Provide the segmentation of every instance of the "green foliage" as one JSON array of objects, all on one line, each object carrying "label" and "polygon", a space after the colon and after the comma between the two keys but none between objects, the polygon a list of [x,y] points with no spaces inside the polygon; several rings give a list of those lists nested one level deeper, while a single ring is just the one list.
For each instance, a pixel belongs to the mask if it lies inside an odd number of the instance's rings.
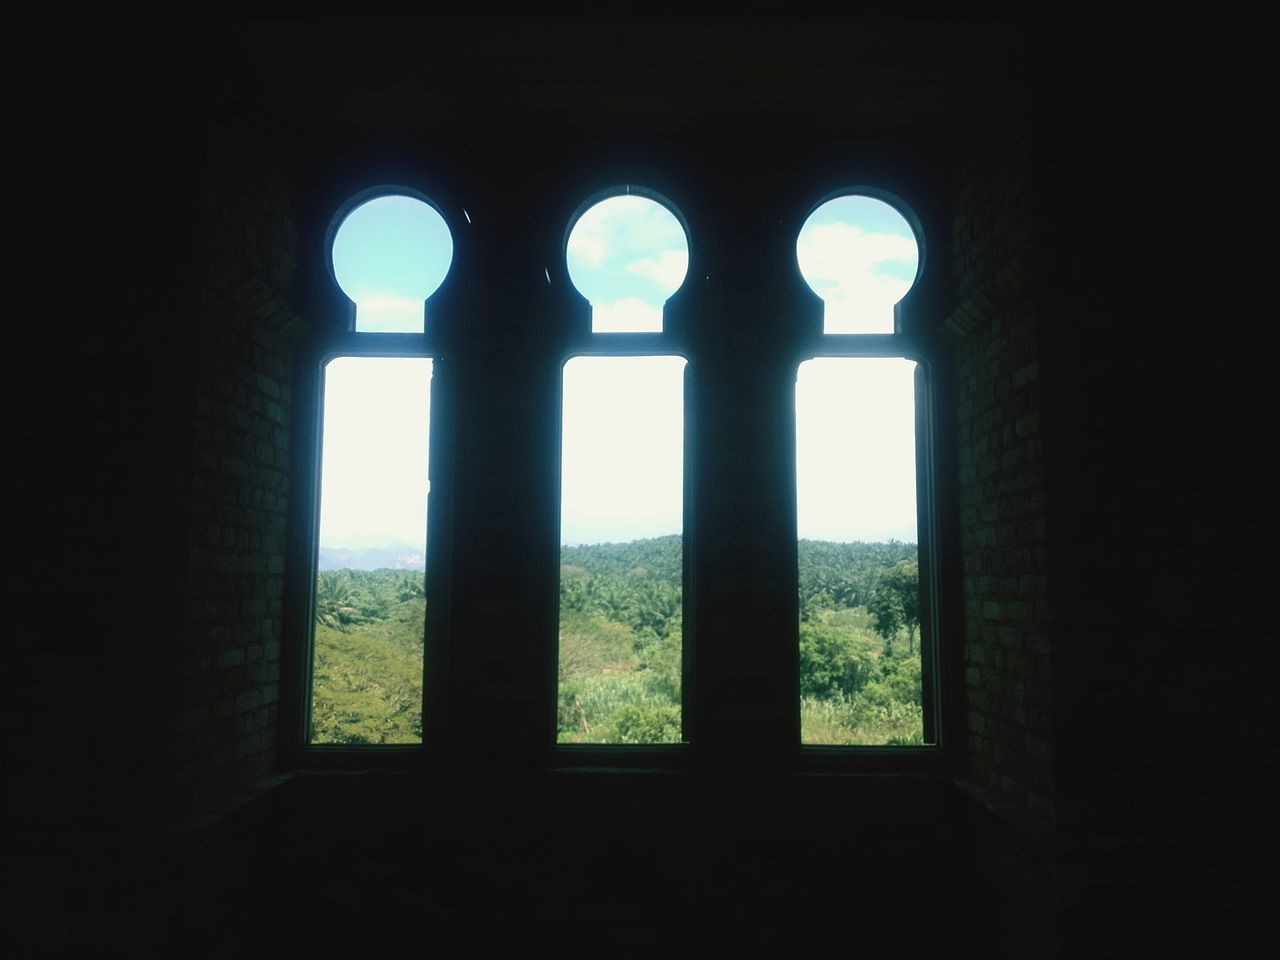
[{"label": "green foliage", "polygon": [[897,658],[883,658],[880,666],[881,682],[887,690],[887,699],[893,701],[920,704],[922,700],[921,661],[918,654]]},{"label": "green foliage", "polygon": [[680,742],[680,709],[678,700],[673,701],[668,690],[651,671],[636,670],[628,672],[590,674],[576,677],[561,684],[558,708],[559,741],[571,743],[645,743]]},{"label": "green foliage", "polygon": [[904,627],[908,632],[908,654],[914,651],[916,632],[919,625],[919,573],[918,562],[904,560],[896,563],[879,574],[872,589],[867,606],[875,619],[876,631],[885,639],[887,648],[892,649],[893,640]]},{"label": "green foliage", "polygon": [[917,545],[893,541],[874,543],[855,542],[847,543],[801,540],[798,545],[799,598],[802,621],[818,617],[823,611],[854,608],[867,605],[876,582],[883,571],[901,561],[916,561]]},{"label": "green foliage", "polygon": [[653,743],[681,741],[682,593],[682,547],[679,535],[615,544],[601,544],[561,548],[558,738],[560,742],[615,743]]},{"label": "green foliage", "polygon": [[[629,743],[678,741],[680,733],[681,595],[680,537],[668,537],[624,543],[562,548],[559,737],[560,742]],[[850,744],[917,743],[923,738],[919,656],[896,656],[893,641],[900,631],[907,630],[911,654],[918,620],[917,548],[915,544],[799,542],[801,621],[798,632],[803,739],[811,743]]]},{"label": "green foliage", "polygon": [[835,625],[810,621],[799,624],[800,691],[802,696],[822,698],[854,694],[866,684],[875,670],[878,642],[864,633]]},{"label": "green foliage", "polygon": [[681,717],[680,708],[672,704],[646,708],[630,703],[625,705],[611,718],[608,732],[609,742],[629,744],[679,742],[681,738]]},{"label": "green foliage", "polygon": [[423,571],[382,569],[372,571],[345,569],[319,572],[316,582],[315,599],[315,623],[347,632],[352,626],[390,619],[398,605],[425,597]]},{"label": "green foliage", "polygon": [[923,715],[921,705],[896,701],[885,703],[860,695],[852,698],[839,697],[827,699],[803,698],[801,702],[802,741],[807,744],[840,745],[923,744]]},{"label": "green foliage", "polygon": [[662,537],[636,540],[626,543],[609,543],[561,547],[561,563],[581,570],[592,576],[615,577],[630,577],[678,586],[682,580],[683,551],[681,535],[671,535]]},{"label": "green foliage", "polygon": [[639,667],[644,670],[647,684],[655,693],[665,696],[672,705],[677,705],[681,702],[682,664],[682,633],[676,630],[656,642],[642,643],[638,651],[640,655]]},{"label": "green foliage", "polygon": [[840,691],[828,696],[804,696],[801,704],[802,738],[805,743],[847,745],[917,745],[923,743],[923,717],[920,676],[921,664],[918,656],[891,657],[881,655],[870,672],[868,681],[855,693]]},{"label": "green foliage", "polygon": [[[802,740],[814,744],[863,744],[922,743],[923,719],[919,658],[914,648],[919,622],[919,577],[916,545],[892,541],[884,543],[799,542],[800,612],[799,644]],[[894,643],[904,630],[907,635],[906,656],[899,656]]]},{"label": "green foliage", "polygon": [[576,676],[601,672],[616,672],[633,670],[638,665],[635,649],[635,635],[625,624],[617,623],[597,614],[580,612],[561,613],[558,673],[561,683]]},{"label": "green foliage", "polygon": [[864,744],[921,743],[924,735],[921,688],[921,662],[918,656],[894,656],[864,624],[872,618],[863,613],[861,627],[842,626],[832,622],[800,624],[802,740],[807,744]]},{"label": "green foliage", "polygon": [[[560,742],[611,743],[669,743],[681,739],[682,627],[681,538],[677,536],[561,549],[558,732]],[[919,656],[913,650],[919,614],[917,549],[911,543],[844,544],[800,542],[801,602],[799,653],[802,733],[805,743],[850,744],[920,743],[923,737]],[[421,571],[343,570],[320,572],[316,584],[312,740],[319,743],[420,743],[425,602]],[[907,631],[906,655],[897,654],[893,640]]]},{"label": "green foliage", "polygon": [[422,573],[410,571],[345,571],[322,572],[318,578],[312,688],[312,742],[337,744],[416,743],[422,740],[423,641],[426,603],[421,591]]},{"label": "green foliage", "polygon": [[675,535],[619,544],[599,544],[562,548],[561,563],[560,603],[562,618],[573,613],[588,613],[630,627],[642,641],[663,640],[679,629],[682,617],[682,557],[681,538]]}]

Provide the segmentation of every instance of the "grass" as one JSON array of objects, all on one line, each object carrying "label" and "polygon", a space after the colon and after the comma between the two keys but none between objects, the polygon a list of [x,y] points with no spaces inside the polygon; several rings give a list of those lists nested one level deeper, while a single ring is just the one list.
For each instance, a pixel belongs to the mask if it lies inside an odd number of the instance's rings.
[{"label": "grass", "polygon": [[[923,713],[920,704],[886,699],[869,690],[847,698],[841,697],[825,699],[806,697],[801,702],[801,742],[810,745],[878,745],[923,743]],[[872,683],[869,688],[879,686]]]}]

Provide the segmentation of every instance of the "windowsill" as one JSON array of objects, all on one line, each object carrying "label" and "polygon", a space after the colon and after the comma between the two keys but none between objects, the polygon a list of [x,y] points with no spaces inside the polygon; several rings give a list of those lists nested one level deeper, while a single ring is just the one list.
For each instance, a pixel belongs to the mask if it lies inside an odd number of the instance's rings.
[{"label": "windowsill", "polygon": [[[536,755],[519,757],[496,748],[491,754],[493,768],[567,771],[580,770],[644,770],[667,773],[721,772],[729,775],[771,772],[777,775],[800,774],[902,774],[940,776],[956,773],[954,759],[942,746],[832,746],[802,745],[787,757],[711,756],[690,743],[639,745],[583,744],[556,744]],[[295,768],[302,771],[392,771],[438,773],[460,768],[439,750],[416,745],[308,746],[298,752]],[[463,764],[467,770],[486,769],[484,760]]]}]

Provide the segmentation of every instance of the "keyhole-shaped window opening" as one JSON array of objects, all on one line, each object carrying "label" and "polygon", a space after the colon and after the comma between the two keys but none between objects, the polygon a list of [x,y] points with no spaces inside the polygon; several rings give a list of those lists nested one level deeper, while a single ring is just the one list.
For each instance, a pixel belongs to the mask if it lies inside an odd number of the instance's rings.
[{"label": "keyhole-shaped window opening", "polygon": [[901,212],[885,201],[867,195],[849,194],[825,201],[810,214],[799,233],[796,248],[800,271],[811,288],[824,300],[824,334],[895,333],[894,308],[912,286],[918,274],[920,259],[917,235]]},{"label": "keyhole-shaped window opening", "polygon": [[362,332],[422,333],[424,329],[425,301],[441,286],[452,262],[453,240],[445,220],[435,208],[423,200],[408,195],[383,195],[360,204],[346,216],[333,237],[332,254],[334,275],[341,289],[356,304],[355,331]]},{"label": "keyhole-shaped window opening", "polygon": [[566,258],[569,275],[576,288],[592,306],[592,332],[663,332],[663,305],[682,284],[688,269],[689,256],[688,239],[683,225],[667,206],[649,197],[629,194],[608,197],[587,208],[573,224],[566,242]]}]

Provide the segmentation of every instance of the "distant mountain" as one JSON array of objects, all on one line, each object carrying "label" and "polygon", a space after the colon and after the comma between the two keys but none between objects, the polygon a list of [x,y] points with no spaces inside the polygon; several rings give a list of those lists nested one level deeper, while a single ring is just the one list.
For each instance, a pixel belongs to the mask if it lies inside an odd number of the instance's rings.
[{"label": "distant mountain", "polygon": [[422,549],[410,547],[380,547],[361,549],[325,547],[320,546],[318,568],[322,571],[348,569],[368,570],[383,569],[408,570],[425,570],[425,554]]}]

